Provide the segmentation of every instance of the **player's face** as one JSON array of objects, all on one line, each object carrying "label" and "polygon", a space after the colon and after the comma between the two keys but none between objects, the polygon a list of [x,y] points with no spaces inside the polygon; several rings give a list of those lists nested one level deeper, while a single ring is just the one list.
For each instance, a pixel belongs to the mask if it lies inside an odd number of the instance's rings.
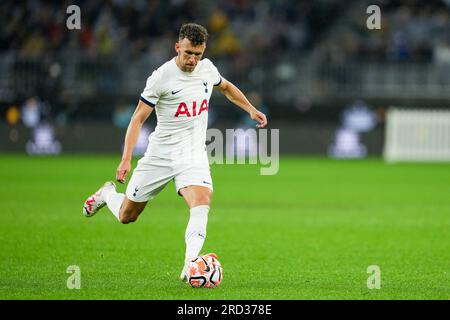
[{"label": "player's face", "polygon": [[175,44],[175,49],[178,54],[177,59],[177,64],[183,72],[192,72],[195,68],[198,63],[201,59],[204,52],[206,48],[206,44],[204,43],[200,45],[194,46],[192,45],[191,41],[185,38]]}]

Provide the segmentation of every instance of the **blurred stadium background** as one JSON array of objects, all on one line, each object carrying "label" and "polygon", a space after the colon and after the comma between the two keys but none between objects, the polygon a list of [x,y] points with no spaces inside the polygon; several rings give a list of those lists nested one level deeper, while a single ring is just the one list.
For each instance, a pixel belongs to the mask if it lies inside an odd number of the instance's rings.
[{"label": "blurred stadium background", "polygon": [[[386,149],[393,150],[388,160],[450,160],[450,0],[407,1],[265,0],[72,1],[0,1],[0,164],[3,169],[0,191],[0,299],[54,298],[205,299],[449,299],[448,241],[450,220],[449,185],[449,163],[386,164],[382,158]],[[215,184],[214,207],[209,222],[206,250],[217,252],[226,271],[222,287],[210,292],[187,290],[178,281],[180,259],[183,255],[187,211],[180,198],[175,200],[173,190],[162,192],[132,228],[119,225],[109,213],[87,220],[81,216],[81,202],[106,179],[113,179],[128,122],[149,76],[154,69],[175,55],[173,47],[181,23],[191,21],[206,25],[210,34],[205,56],[214,61],[222,75],[237,85],[269,118],[269,129],[280,129],[280,172],[274,176],[261,176],[257,166],[212,166]],[[209,107],[210,127],[221,129],[253,126],[242,112],[215,91]],[[78,264],[82,271],[82,289],[77,292],[66,289],[67,265]],[[382,290],[368,290],[366,267],[374,264],[382,266]],[[81,8],[81,30],[66,29],[66,8],[74,3]],[[368,30],[366,8],[374,3],[381,8],[381,30]],[[141,154],[156,120],[151,116],[137,151]],[[44,154],[52,156],[40,157],[27,155]]]},{"label": "blurred stadium background", "polygon": [[[441,0],[421,1],[350,1],[326,0],[304,1],[182,1],[94,1],[69,2],[35,1],[3,1],[0,5],[1,24],[0,43],[0,76],[1,136],[0,151],[25,152],[27,142],[33,143],[39,137],[57,141],[56,145],[48,146],[48,152],[119,152],[117,141],[121,139],[146,79],[154,69],[174,55],[173,46],[180,24],[187,21],[194,21],[206,25],[210,34],[206,55],[217,64],[222,75],[237,84],[271,118],[271,128],[281,128],[281,153],[324,154],[336,153],[342,156],[382,155],[386,112],[390,106],[432,109],[448,109],[450,94],[450,55],[449,2]],[[210,126],[219,128],[245,126],[242,112],[233,107],[216,92],[212,102]],[[67,6],[77,3],[81,9],[81,30],[66,29]],[[382,29],[368,30],[366,8],[371,4],[378,4],[381,9]],[[43,130],[35,132],[38,124],[45,125]],[[88,138],[96,135],[101,145]],[[52,133],[48,126],[54,129],[54,138],[48,137]],[[41,152],[47,152],[43,141]]]}]

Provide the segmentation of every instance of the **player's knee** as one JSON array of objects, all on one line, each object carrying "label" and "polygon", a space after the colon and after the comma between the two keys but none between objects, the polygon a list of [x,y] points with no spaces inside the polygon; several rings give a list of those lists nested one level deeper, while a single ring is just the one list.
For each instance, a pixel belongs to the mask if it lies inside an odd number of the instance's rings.
[{"label": "player's knee", "polygon": [[212,192],[205,192],[196,196],[194,200],[193,199],[192,207],[198,206],[201,205],[207,205],[209,206],[211,202]]},{"label": "player's knee", "polygon": [[120,220],[120,222],[123,224],[128,224],[133,222],[137,220],[137,216],[126,216],[122,217],[121,215]]},{"label": "player's knee", "polygon": [[128,224],[133,222],[137,220],[139,214],[134,212],[130,210],[125,210],[120,212],[119,219],[122,224]]}]

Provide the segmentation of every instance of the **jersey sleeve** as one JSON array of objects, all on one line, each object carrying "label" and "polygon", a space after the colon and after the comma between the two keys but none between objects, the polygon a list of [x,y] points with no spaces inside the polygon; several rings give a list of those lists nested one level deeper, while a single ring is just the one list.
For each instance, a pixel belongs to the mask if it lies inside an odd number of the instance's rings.
[{"label": "jersey sleeve", "polygon": [[216,66],[211,62],[211,73],[213,80],[214,86],[218,86],[222,82],[222,78]]},{"label": "jersey sleeve", "polygon": [[155,70],[150,77],[147,78],[146,86],[140,96],[140,100],[152,107],[155,107],[160,97],[160,82],[161,74],[160,70]]}]

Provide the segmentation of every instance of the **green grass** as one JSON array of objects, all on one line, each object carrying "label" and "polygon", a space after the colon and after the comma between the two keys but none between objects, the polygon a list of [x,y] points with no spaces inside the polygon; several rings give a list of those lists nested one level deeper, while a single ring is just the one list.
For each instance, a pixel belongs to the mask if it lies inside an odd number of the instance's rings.
[{"label": "green grass", "polygon": [[[119,156],[87,156],[31,157],[1,155],[0,162],[2,182],[0,189],[0,299],[319,299],[450,299],[450,164],[386,164],[377,159],[358,161],[334,161],[320,158],[286,157],[281,160],[279,174],[272,176],[260,176],[258,165],[214,165],[212,169],[215,190],[203,252],[217,252],[224,269],[224,279],[221,286],[213,290],[191,288],[178,280],[184,254],[184,234],[189,212],[182,198],[177,196],[172,183],[147,207],[136,223],[122,226],[106,208],[90,220],[81,215],[82,202],[107,179],[113,179]],[[369,290],[366,286],[368,265],[378,265],[381,269],[381,290]],[[81,290],[70,290],[65,286],[69,275],[66,270],[69,265],[78,265],[81,270]],[[119,186],[119,191],[124,192],[125,186]]]}]

